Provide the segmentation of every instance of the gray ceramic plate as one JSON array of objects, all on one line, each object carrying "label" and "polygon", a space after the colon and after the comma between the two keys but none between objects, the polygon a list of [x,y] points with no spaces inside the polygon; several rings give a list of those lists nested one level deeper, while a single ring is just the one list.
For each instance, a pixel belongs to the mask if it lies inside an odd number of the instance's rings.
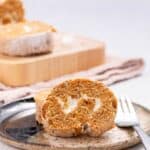
[{"label": "gray ceramic plate", "polygon": [[[84,150],[95,149],[101,149],[105,150],[105,149],[109,150],[126,148],[135,144],[139,142],[139,139],[136,134],[131,128],[127,128],[123,129],[116,127],[102,135],[102,136],[98,138],[94,138],[85,136],[83,136],[72,138],[62,138],[50,136],[43,131],[40,125],[37,124],[35,118],[35,104],[33,99],[31,98],[32,99],[21,100],[7,105],[2,107],[0,111],[0,139],[8,144],[22,149],[47,150],[55,150],[53,149],[62,150],[70,150],[74,149],[75,150],[80,149]],[[140,119],[141,125],[141,126],[146,132],[150,132],[150,111],[138,105],[134,104],[135,108]]]}]

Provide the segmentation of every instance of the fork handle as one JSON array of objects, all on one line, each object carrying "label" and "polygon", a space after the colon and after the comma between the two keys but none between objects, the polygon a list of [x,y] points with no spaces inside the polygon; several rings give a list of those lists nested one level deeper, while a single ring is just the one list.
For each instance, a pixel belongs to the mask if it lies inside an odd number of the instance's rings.
[{"label": "fork handle", "polygon": [[145,148],[145,150],[150,150],[150,137],[141,129],[139,125],[135,125],[134,127],[133,125],[134,130],[136,131],[140,138]]}]

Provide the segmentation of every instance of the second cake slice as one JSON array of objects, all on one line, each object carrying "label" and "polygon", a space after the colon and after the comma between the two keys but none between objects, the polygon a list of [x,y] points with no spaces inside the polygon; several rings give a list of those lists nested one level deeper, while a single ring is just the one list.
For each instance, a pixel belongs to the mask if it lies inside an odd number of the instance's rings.
[{"label": "second cake slice", "polygon": [[31,21],[33,22],[28,21],[26,22],[14,24],[10,24],[3,26],[1,24],[0,29],[0,53],[1,53],[12,56],[26,56],[30,55],[43,53],[50,52],[52,48],[52,32],[54,32],[56,31],[52,26],[45,23],[40,22],[36,21]]}]

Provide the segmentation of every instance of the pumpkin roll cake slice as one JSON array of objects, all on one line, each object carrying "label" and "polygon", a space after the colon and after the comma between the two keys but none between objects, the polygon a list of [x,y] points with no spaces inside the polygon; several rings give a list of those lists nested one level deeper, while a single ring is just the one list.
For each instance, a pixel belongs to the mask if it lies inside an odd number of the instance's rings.
[{"label": "pumpkin roll cake slice", "polygon": [[117,106],[117,102],[116,98],[109,88],[102,83],[97,81],[93,81],[88,79],[74,79],[72,80],[68,80],[56,86],[52,89],[48,91],[42,92],[36,95],[35,100],[37,107],[36,119],[39,123],[43,125],[44,130],[51,135],[55,136],[66,137],[71,137],[81,135],[88,135],[94,137],[98,137],[106,131],[114,127],[114,121],[116,113]]}]

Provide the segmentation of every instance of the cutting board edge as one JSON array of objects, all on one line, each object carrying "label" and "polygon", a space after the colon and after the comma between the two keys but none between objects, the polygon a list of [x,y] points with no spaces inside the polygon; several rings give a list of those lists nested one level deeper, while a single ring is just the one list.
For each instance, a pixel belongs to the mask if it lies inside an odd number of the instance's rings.
[{"label": "cutting board edge", "polygon": [[[0,73],[1,71],[0,78],[0,82],[8,86],[12,86],[14,87],[19,86],[23,86],[32,84],[43,81],[46,81],[62,75],[89,69],[89,68],[97,66],[105,63],[105,50],[101,47],[97,48],[88,49],[83,51],[77,51],[75,54],[73,53],[69,55],[69,54],[64,55],[65,59],[68,60],[65,62],[63,62],[63,61],[60,56],[60,55],[57,57],[52,57],[45,59],[43,59],[36,61],[29,62],[21,64],[13,64],[15,63],[7,64],[1,64],[0,62]],[[64,67],[64,71],[62,70],[63,68],[63,64],[60,64],[59,67],[56,65],[57,63],[56,58],[58,58],[59,57],[61,58],[57,60],[61,62],[59,63],[64,63],[65,68]],[[48,75],[46,75],[48,67],[49,69],[50,67],[53,71],[54,72]],[[75,61],[73,63],[68,65],[67,61],[70,61],[71,59]],[[55,70],[57,69],[53,66],[55,66],[60,69]],[[41,74],[39,68],[41,68]],[[57,73],[57,70],[59,70],[59,73]],[[46,66],[45,68],[41,66]],[[72,56],[72,57],[69,56],[73,55]],[[88,62],[91,61],[91,63]],[[74,70],[71,69],[75,68],[74,69]],[[92,62],[91,60],[92,57]],[[8,77],[9,74],[9,79]],[[28,75],[27,73],[28,71]]]}]

